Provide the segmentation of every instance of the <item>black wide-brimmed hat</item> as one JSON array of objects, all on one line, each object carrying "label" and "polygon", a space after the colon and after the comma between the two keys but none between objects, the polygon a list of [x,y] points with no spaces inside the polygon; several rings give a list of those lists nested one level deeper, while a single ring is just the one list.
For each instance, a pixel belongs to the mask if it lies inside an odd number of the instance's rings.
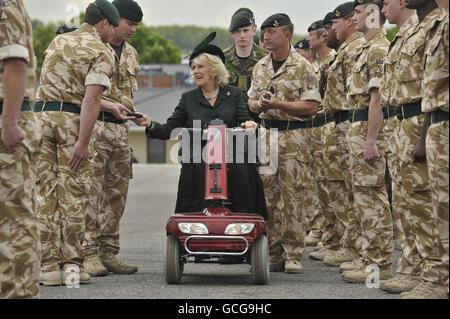
[{"label": "black wide-brimmed hat", "polygon": [[218,46],[210,44],[210,42],[212,42],[216,36],[216,32],[212,32],[195,47],[193,51],[189,56],[189,65],[193,64],[192,63],[192,60],[196,58],[198,56],[203,53],[207,53],[219,57],[224,64],[225,62],[225,56],[223,52]]}]

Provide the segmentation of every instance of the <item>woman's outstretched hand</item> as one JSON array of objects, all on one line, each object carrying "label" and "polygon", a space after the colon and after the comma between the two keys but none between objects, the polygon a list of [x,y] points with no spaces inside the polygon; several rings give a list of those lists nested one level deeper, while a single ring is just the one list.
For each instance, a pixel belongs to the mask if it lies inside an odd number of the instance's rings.
[{"label": "woman's outstretched hand", "polygon": [[149,127],[153,125],[153,123],[151,119],[146,115],[142,113],[138,112],[135,112],[135,114],[139,114],[142,115],[142,118],[139,118],[133,119],[133,121],[136,125],[140,126]]},{"label": "woman's outstretched hand", "polygon": [[254,134],[257,128],[258,128],[258,124],[256,122],[252,121],[247,121],[241,124],[241,126],[245,128],[247,133],[250,134]]}]

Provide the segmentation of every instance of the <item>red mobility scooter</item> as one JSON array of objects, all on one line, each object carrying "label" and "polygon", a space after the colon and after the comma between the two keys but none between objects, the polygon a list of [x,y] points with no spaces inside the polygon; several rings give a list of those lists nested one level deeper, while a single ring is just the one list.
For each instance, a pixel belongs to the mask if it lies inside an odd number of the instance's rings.
[{"label": "red mobility scooter", "polygon": [[269,256],[266,226],[264,219],[261,215],[235,212],[230,211],[225,205],[228,200],[227,181],[226,144],[228,140],[227,134],[245,134],[245,129],[238,128],[232,129],[226,129],[226,125],[213,121],[203,133],[207,134],[206,157],[206,164],[205,199],[211,201],[211,206],[199,212],[175,214],[169,218],[166,228],[167,234],[164,256],[164,274],[167,284],[180,284],[183,274],[184,264],[193,263],[249,264],[253,283],[260,285],[267,284],[269,280]]}]

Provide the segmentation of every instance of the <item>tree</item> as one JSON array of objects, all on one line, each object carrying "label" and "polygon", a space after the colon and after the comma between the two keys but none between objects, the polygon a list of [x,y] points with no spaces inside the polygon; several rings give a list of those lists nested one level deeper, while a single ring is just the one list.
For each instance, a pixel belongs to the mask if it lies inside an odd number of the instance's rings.
[{"label": "tree", "polygon": [[37,21],[34,23],[35,27],[33,31],[33,45],[35,53],[37,60],[37,67],[36,72],[39,74],[41,71],[42,66],[45,56],[45,51],[48,47],[51,41],[55,38],[56,34],[55,33],[57,29],[57,25],[52,23],[47,24],[45,25]]}]

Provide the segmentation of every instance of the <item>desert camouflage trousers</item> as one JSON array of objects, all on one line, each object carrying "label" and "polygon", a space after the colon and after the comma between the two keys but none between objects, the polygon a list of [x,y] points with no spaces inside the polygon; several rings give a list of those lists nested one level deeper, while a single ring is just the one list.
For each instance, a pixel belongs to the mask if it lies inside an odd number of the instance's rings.
[{"label": "desert camouflage trousers", "polygon": [[349,153],[348,144],[346,136],[350,122],[346,121],[338,124],[333,123],[329,123],[324,127],[327,131],[322,137],[323,143],[325,147],[324,160],[325,175],[328,181],[329,197],[329,204],[333,210],[337,221],[340,225],[341,233],[341,246],[344,247],[359,250],[356,246],[357,238],[361,235],[361,230],[355,216],[353,205],[354,200],[351,179]]},{"label": "desert camouflage trousers", "polygon": [[59,270],[65,264],[75,264],[82,268],[84,259],[82,244],[84,238],[85,224],[85,213],[90,194],[90,186],[93,169],[94,150],[91,145],[89,159],[78,171],[74,172],[69,168],[69,160],[78,137],[80,122],[80,115],[64,112],[46,112],[39,114],[41,122],[43,137],[43,144],[39,155],[38,170],[38,203],[39,235],[42,249],[41,270],[46,272]]},{"label": "desert camouflage trousers", "polygon": [[388,120],[385,125],[384,130],[387,140],[388,146],[386,156],[392,183],[392,213],[394,224],[394,228],[402,253],[397,262],[396,272],[409,275],[417,276],[419,273],[419,266],[420,260],[415,242],[415,234],[411,227],[411,218],[407,202],[405,199],[406,194],[401,177],[400,170],[400,153],[401,147],[400,142],[402,138],[400,135],[401,126],[397,118],[393,117]]},{"label": "desert camouflage trousers", "polygon": [[119,224],[124,211],[128,191],[129,181],[132,177],[131,160],[132,153],[131,148],[128,142],[128,124],[116,124],[97,121],[99,128],[95,135],[95,146],[97,155],[94,161],[94,177],[92,181],[91,194],[86,217],[86,226],[85,241],[83,245],[85,256],[99,253],[100,252],[110,252],[118,255],[120,249],[119,234]]},{"label": "desert camouflage trousers", "polygon": [[369,165],[364,159],[365,146],[368,127],[368,121],[353,122],[348,129],[347,136],[350,153],[350,165],[352,178],[354,201],[355,215],[361,227],[361,236],[358,240],[357,246],[361,248],[361,252],[365,263],[370,264],[374,263],[381,267],[392,264],[391,256],[393,251],[393,224],[385,181],[386,163],[385,154],[387,146],[382,126],[378,135],[377,145],[380,156],[373,165]]},{"label": "desert camouflage trousers", "polygon": [[314,226],[322,231],[322,243],[327,249],[338,250],[340,247],[340,242],[342,237],[343,229],[342,224],[337,221],[335,212],[333,208],[330,204],[329,182],[326,176],[326,171],[324,158],[325,152],[325,144],[327,140],[325,136],[332,134],[335,124],[332,122],[317,128],[312,128],[312,142],[311,144],[313,148],[313,168],[314,180],[317,186],[317,196],[319,200],[319,210],[320,214],[315,219],[317,226]]},{"label": "desert camouflage trousers", "polygon": [[[39,239],[37,229],[37,219],[35,214],[36,206],[35,194],[36,186],[36,160],[41,141],[40,126],[33,112],[21,112],[18,122],[25,135],[23,143],[15,153],[9,153],[0,139],[0,299],[7,298],[39,298],[39,270],[40,254]],[[0,135],[2,130],[2,115],[0,115]]]},{"label": "desert camouflage trousers", "polygon": [[416,263],[417,267],[417,273],[425,280],[434,281],[438,275],[437,269],[440,264],[440,252],[436,244],[438,235],[437,231],[436,216],[433,212],[433,208],[427,162],[418,163],[413,161],[413,155],[414,149],[420,137],[425,115],[420,115],[411,118],[402,120],[400,124],[399,140],[400,144],[400,163],[399,167],[404,191],[404,201],[408,210],[406,222],[404,229],[413,233],[415,245],[415,248],[408,252],[411,263]]},{"label": "desert camouflage trousers", "polygon": [[431,182],[431,194],[433,206],[433,214],[437,219],[437,227],[441,261],[434,269],[435,277],[431,279],[436,283],[441,284],[446,284],[448,289],[449,271],[449,121],[445,121],[437,124],[431,124],[428,130],[426,143],[429,174]]},{"label": "desert camouflage trousers", "polygon": [[274,169],[268,169],[264,166],[260,166],[260,174],[263,182],[269,218],[267,225],[268,229],[269,251],[271,259],[282,258],[286,260],[294,259],[299,261],[302,257],[305,249],[305,216],[306,206],[303,200],[305,196],[307,181],[311,180],[312,160],[310,148],[310,141],[311,129],[298,129],[278,132],[278,137],[269,142],[269,132],[261,139],[266,141],[267,151],[278,148],[278,154],[270,160],[277,162]]},{"label": "desert camouflage trousers", "polygon": [[319,165],[323,164],[320,137],[320,128],[311,128],[311,153],[313,160],[313,169],[311,172],[312,178],[307,185],[304,201],[306,202],[307,210],[305,213],[307,231],[311,231],[320,237],[323,231],[324,218],[322,212],[319,195],[318,182],[319,172],[316,171]]}]

